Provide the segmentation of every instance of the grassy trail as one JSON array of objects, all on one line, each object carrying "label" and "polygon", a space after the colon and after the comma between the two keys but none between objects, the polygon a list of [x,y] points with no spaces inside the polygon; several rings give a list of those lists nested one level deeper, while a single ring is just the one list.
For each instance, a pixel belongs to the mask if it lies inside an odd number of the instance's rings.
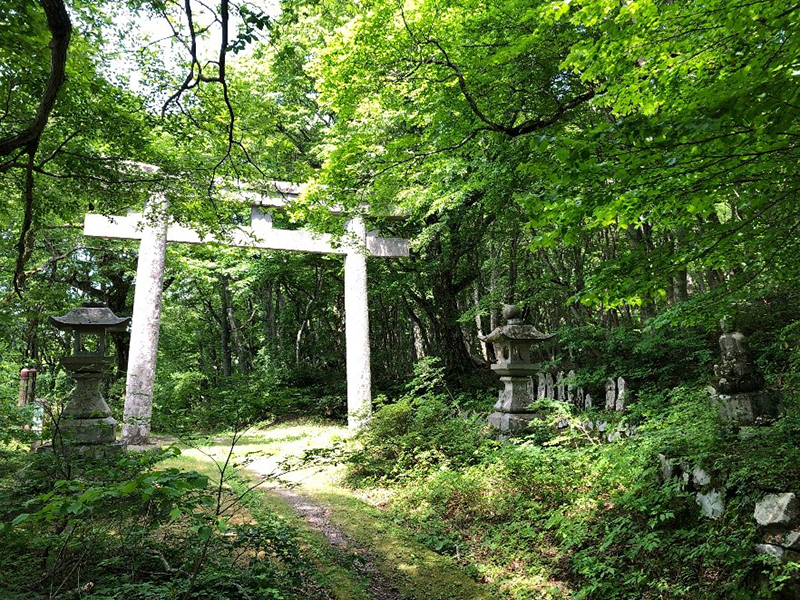
[{"label": "grassy trail", "polygon": [[[377,491],[366,497],[340,485],[341,469],[331,465],[294,469],[274,481],[273,474],[285,472],[286,460],[302,456],[306,452],[330,447],[347,435],[347,428],[310,422],[292,422],[249,432],[235,446],[232,462],[247,481],[256,482],[265,475],[268,480],[248,497],[247,509],[257,520],[259,511],[270,510],[290,522],[298,529],[301,543],[322,574],[334,598],[345,600],[488,600],[495,597],[465,574],[451,559],[437,554],[415,541],[411,534],[393,522],[382,508],[386,499]],[[218,473],[213,460],[224,461],[230,449],[230,439],[220,438],[205,446],[184,450],[173,466],[197,470],[212,476]]]}]

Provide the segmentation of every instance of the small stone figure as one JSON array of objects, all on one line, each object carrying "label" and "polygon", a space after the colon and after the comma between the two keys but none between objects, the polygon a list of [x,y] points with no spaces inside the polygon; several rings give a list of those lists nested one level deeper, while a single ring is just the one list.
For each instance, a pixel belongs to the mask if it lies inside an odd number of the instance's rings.
[{"label": "small stone figure", "polygon": [[605,384],[605,406],[606,410],[613,411],[616,409],[616,382],[611,378],[607,378]]}]

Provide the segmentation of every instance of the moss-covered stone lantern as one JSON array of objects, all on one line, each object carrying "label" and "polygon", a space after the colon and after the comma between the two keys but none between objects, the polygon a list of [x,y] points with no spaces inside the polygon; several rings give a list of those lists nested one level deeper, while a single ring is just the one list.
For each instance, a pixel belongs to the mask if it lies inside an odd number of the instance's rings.
[{"label": "moss-covered stone lantern", "polygon": [[61,364],[76,381],[76,386],[59,420],[57,442],[65,449],[72,446],[77,450],[117,449],[122,447],[116,445],[116,421],[111,415],[111,411],[100,391],[100,385],[104,376],[110,371],[113,361],[107,354],[106,337],[110,331],[124,331],[130,319],[118,317],[104,305],[88,303],[71,310],[65,315],[51,318],[51,322],[60,330],[73,332],[72,354],[61,359]]},{"label": "moss-covered stone lantern", "polygon": [[494,407],[494,411],[489,417],[489,423],[502,432],[512,432],[526,429],[531,420],[537,416],[528,409],[534,398],[529,378],[537,371],[539,366],[531,361],[531,347],[535,344],[551,339],[554,335],[541,333],[534,327],[523,323],[521,310],[516,305],[504,305],[503,316],[508,324],[497,328],[485,336],[481,336],[481,340],[494,344],[498,363],[491,365],[491,369],[499,375],[504,387],[499,393],[499,398]]}]

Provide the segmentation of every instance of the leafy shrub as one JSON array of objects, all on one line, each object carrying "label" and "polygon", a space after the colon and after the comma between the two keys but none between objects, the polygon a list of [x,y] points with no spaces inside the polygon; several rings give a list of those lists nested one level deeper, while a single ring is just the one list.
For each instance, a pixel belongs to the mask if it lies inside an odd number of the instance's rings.
[{"label": "leafy shrub", "polygon": [[433,358],[418,363],[415,370],[416,375],[408,385],[406,394],[393,404],[382,398],[378,399],[380,407],[358,437],[360,448],[350,454],[348,461],[351,479],[390,480],[406,476],[413,471],[436,467],[458,466],[471,464],[480,460],[483,448],[487,446],[485,414],[469,415],[460,410],[455,399],[446,390],[443,370]]},{"label": "leafy shrub", "polygon": [[[769,597],[769,586],[762,588],[759,574],[764,568],[752,551],[756,533],[752,505],[768,491],[800,491],[800,418],[794,409],[770,428],[759,429],[750,437],[737,435],[722,422],[702,388],[682,386],[665,393],[644,394],[624,418],[639,425],[641,435],[613,443],[589,443],[588,439],[568,435],[534,436],[498,445],[484,437],[459,458],[413,461],[414,456],[424,456],[441,427],[414,423],[415,409],[408,398],[382,409],[362,441],[364,447],[350,471],[362,485],[372,478],[403,481],[396,489],[391,514],[414,530],[419,541],[462,562],[475,576],[496,582],[501,595],[519,599],[554,597],[599,598],[746,598]],[[659,452],[711,472],[729,506],[720,520],[709,520],[700,515],[694,492],[681,487],[679,480],[660,481]],[[786,580],[786,575],[774,575],[773,589]]]},{"label": "leafy shrub", "polygon": [[31,481],[26,488],[8,484],[0,487],[0,514],[6,521],[0,530],[0,543],[7,550],[0,558],[0,576],[10,597],[39,598],[81,591],[94,597],[111,599],[188,598],[305,598],[311,588],[311,572],[301,556],[293,531],[280,519],[262,512],[257,522],[238,523],[230,519],[238,504],[219,486],[211,486],[208,478],[195,472],[185,472],[172,468],[158,468],[158,462],[175,454],[174,449],[141,455],[127,454],[104,460],[74,461],[72,471],[80,474],[69,479],[53,479],[61,467],[53,454],[41,453],[30,458],[12,455],[6,465],[20,467],[10,479]]}]

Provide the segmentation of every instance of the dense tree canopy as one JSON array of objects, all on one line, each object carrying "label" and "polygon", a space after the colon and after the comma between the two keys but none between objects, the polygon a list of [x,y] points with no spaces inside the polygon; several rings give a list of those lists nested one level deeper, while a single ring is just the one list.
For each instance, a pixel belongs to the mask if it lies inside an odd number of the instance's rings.
[{"label": "dense tree canopy", "polygon": [[[769,493],[800,493],[800,234],[800,5],[788,0],[218,0],[37,0],[0,0],[0,460],[0,545],[15,549],[0,556],[0,581],[26,598],[97,595],[110,598],[323,597],[335,576],[314,570],[328,557],[256,501],[247,523],[233,523],[250,484],[229,471],[250,462],[250,440],[277,463],[282,454],[341,465],[348,485],[370,488],[380,501],[375,536],[383,541],[400,524],[431,550],[447,555],[500,597],[695,598],[767,598],[794,581],[797,555],[776,566],[753,553],[753,541],[778,542],[752,521],[754,504]],[[381,235],[410,239],[411,257],[367,261],[375,417],[354,440],[339,440],[345,415],[345,281],[342,257],[228,247],[223,243],[169,245],[152,424],[157,434],[231,434],[234,446],[244,428],[299,417],[278,440],[266,426],[247,439],[245,456],[214,462],[215,490],[205,475],[175,469],[199,464],[167,452],[119,458],[81,472],[56,453],[28,455],[33,408],[16,407],[20,368],[37,368],[45,434],[54,432],[72,385],[60,361],[70,344],[47,320],[85,301],[103,302],[119,316],[130,316],[136,287],[137,243],[84,237],[84,214],[124,215],[163,194],[173,220],[221,239],[248,221],[252,196],[279,190],[278,181],[307,184],[297,201],[272,211],[274,227],[345,235],[345,220],[356,214]],[[588,408],[538,396],[525,438],[501,444],[484,417],[496,403],[495,346],[480,339],[498,326],[504,303],[518,303],[527,322],[555,336],[533,352],[539,370],[564,373],[597,401]],[[740,430],[724,419],[705,391],[719,358],[717,323],[724,317],[750,337],[749,381],[782,392],[783,410]],[[114,368],[102,386],[114,415],[121,420],[130,337],[113,333]],[[369,534],[372,515],[342,487],[331,498]],[[628,382],[627,409],[605,411],[605,387],[622,375]],[[701,518],[697,504],[726,501],[724,516]],[[363,571],[352,589],[335,597],[363,597]],[[215,456],[214,440],[197,455]],[[436,593],[451,593],[437,578]],[[326,448],[308,446],[319,435]]]}]

